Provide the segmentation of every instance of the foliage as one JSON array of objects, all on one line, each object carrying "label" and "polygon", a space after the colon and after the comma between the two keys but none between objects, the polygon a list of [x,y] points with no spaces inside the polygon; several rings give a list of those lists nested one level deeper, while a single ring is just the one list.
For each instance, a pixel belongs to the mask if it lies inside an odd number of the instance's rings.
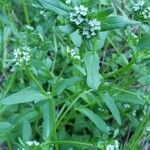
[{"label": "foliage", "polygon": [[137,2],[132,0],[131,1],[93,0],[36,0],[38,1],[16,0],[0,0],[0,148],[2,144],[10,150],[22,149],[29,150],[96,150],[141,150],[141,140],[149,131],[150,122],[149,115],[150,68],[149,66],[150,54],[150,9],[149,0],[141,1]]}]

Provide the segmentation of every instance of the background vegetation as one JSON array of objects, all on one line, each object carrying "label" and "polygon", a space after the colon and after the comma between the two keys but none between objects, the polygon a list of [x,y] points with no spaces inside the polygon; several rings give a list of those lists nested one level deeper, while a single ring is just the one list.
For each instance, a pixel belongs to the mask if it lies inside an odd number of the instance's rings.
[{"label": "background vegetation", "polygon": [[36,150],[121,150],[139,150],[148,148],[150,118],[149,107],[150,97],[149,93],[150,89],[150,50],[150,4],[149,0],[142,1],[104,0],[53,0],[0,0],[0,149],[17,150],[15,149]]}]

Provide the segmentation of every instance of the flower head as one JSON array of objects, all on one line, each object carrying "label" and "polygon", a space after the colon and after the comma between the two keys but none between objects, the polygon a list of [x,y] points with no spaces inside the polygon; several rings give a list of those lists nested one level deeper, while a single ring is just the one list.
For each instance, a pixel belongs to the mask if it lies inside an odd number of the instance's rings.
[{"label": "flower head", "polygon": [[144,1],[142,0],[140,1],[133,6],[133,11],[135,11],[135,12],[140,10],[144,4]]},{"label": "flower head", "polygon": [[74,11],[70,13],[70,21],[75,23],[77,25],[81,24],[84,20],[84,18],[87,14],[88,10],[88,8],[82,5],[78,6],[75,6],[73,10]]},{"label": "flower head", "polygon": [[14,62],[16,66],[24,64],[27,64],[29,62],[30,58],[30,48],[26,46],[23,47],[19,49],[20,48],[14,49],[14,54],[13,52],[14,57],[13,62]]},{"label": "flower head", "polygon": [[71,0],[66,0],[66,4],[70,4],[71,2]]},{"label": "flower head", "polygon": [[88,11],[88,8],[83,5],[79,5],[81,6],[76,6],[75,5],[74,10],[76,14],[80,14],[82,16],[86,16]]},{"label": "flower head", "polygon": [[116,141],[115,139],[114,144],[110,144],[106,146],[106,150],[119,150],[119,143],[117,139]]},{"label": "flower head", "polygon": [[87,26],[83,28],[82,35],[83,35],[87,36],[85,37],[89,39],[90,38],[96,35],[97,31],[100,31],[101,29],[101,25],[100,27],[101,23],[95,19],[92,19],[94,20],[91,20],[88,22],[88,26]]},{"label": "flower head", "polygon": [[39,146],[40,144],[40,143],[34,140],[32,141],[28,141],[25,143],[29,146]]},{"label": "flower head", "polygon": [[72,58],[80,60],[79,49],[76,47],[75,47],[71,49],[68,47],[67,46],[67,51],[70,55]]}]

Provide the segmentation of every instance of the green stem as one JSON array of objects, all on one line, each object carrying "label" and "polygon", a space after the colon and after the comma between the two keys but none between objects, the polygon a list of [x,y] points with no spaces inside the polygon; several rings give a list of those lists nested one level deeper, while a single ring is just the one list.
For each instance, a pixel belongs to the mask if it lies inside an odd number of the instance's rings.
[{"label": "green stem", "polygon": [[7,137],[7,141],[8,149],[11,150],[12,150],[12,146],[10,141],[9,138],[10,137]]},{"label": "green stem", "polygon": [[43,94],[46,96],[49,95],[47,93],[43,88],[38,81],[27,67],[26,68],[27,73],[32,80],[34,82],[41,92]]},{"label": "green stem", "polygon": [[[54,136],[55,141],[57,141],[57,130],[56,132],[57,129],[55,119],[55,104],[54,99],[51,95],[50,102],[50,115],[52,123]],[[59,148],[58,143],[55,143],[55,149],[58,150],[59,150]]]},{"label": "green stem", "polygon": [[55,53],[54,56],[55,54],[53,63],[52,68],[52,74],[54,72],[56,61],[58,48],[57,45],[56,37],[55,33],[53,33],[54,45],[54,49]]},{"label": "green stem", "polygon": [[[53,96],[52,95],[53,95],[52,92],[50,97],[49,96],[47,93],[40,84],[37,79],[36,79],[28,68],[26,68],[28,74],[33,81],[42,93],[43,94],[49,98],[50,102],[50,115],[52,122],[54,137],[55,141],[57,141],[57,135],[55,121],[55,105]],[[58,145],[56,142],[55,146],[56,150],[60,149],[58,147]]]},{"label": "green stem", "polygon": [[7,87],[3,95],[3,97],[5,97],[9,91],[15,78],[15,76],[16,72],[14,72]]},{"label": "green stem", "polygon": [[25,16],[26,23],[29,25],[30,25],[30,22],[27,8],[25,0],[22,0],[23,7]]},{"label": "green stem", "polygon": [[90,92],[94,90],[92,89],[87,91],[86,91],[80,94],[69,106],[66,110],[61,116],[56,125],[57,128],[59,126],[61,122],[64,118],[66,115],[74,105],[82,95]]},{"label": "green stem", "polygon": [[48,144],[56,144],[54,143],[62,144],[66,144],[77,145],[78,147],[81,146],[89,147],[93,147],[95,146],[91,143],[85,143],[77,141],[50,141],[52,142],[48,142]]}]

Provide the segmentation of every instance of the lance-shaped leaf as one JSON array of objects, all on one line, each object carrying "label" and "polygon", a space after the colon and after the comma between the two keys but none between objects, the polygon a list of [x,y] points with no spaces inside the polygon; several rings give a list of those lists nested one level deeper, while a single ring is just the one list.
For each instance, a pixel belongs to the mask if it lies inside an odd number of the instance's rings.
[{"label": "lance-shaped leaf", "polygon": [[109,134],[108,128],[106,124],[103,119],[92,111],[87,108],[82,107],[78,109],[78,111],[90,119],[100,131],[105,133]]},{"label": "lance-shaped leaf", "polygon": [[121,119],[119,111],[114,101],[111,96],[107,93],[106,92],[103,96],[102,94],[102,98],[105,103],[111,112],[114,118],[120,126],[121,124]]},{"label": "lance-shaped leaf", "polygon": [[110,30],[117,29],[129,26],[130,25],[134,25],[138,23],[138,22],[130,20],[130,19],[120,16],[112,16],[104,18],[101,22],[101,30],[104,31]]},{"label": "lance-shaped leaf", "polygon": [[97,89],[99,87],[100,83],[100,80],[99,67],[100,69],[99,64],[99,57],[97,53],[93,54],[92,52],[88,52],[85,54],[84,61],[85,65],[87,74],[87,84],[90,88]]},{"label": "lance-shaped leaf", "polygon": [[28,87],[30,88],[26,88],[20,91],[10,95],[10,96],[3,98],[0,102],[1,104],[8,105],[23,103],[31,102],[33,101],[37,102],[35,101],[40,101],[48,98],[39,92],[41,91],[39,91],[32,87]]},{"label": "lance-shaped leaf", "polygon": [[70,10],[70,8],[64,4],[59,0],[38,0],[39,4],[44,8],[51,11],[52,12],[53,12],[59,15],[67,15],[69,10]]},{"label": "lance-shaped leaf", "polygon": [[141,39],[140,39],[138,43],[137,50],[150,50],[150,31],[149,33],[145,33]]},{"label": "lance-shaped leaf", "polygon": [[80,47],[81,45],[81,35],[80,35],[78,30],[76,30],[76,31],[70,34],[71,39],[73,43],[76,47]]}]

